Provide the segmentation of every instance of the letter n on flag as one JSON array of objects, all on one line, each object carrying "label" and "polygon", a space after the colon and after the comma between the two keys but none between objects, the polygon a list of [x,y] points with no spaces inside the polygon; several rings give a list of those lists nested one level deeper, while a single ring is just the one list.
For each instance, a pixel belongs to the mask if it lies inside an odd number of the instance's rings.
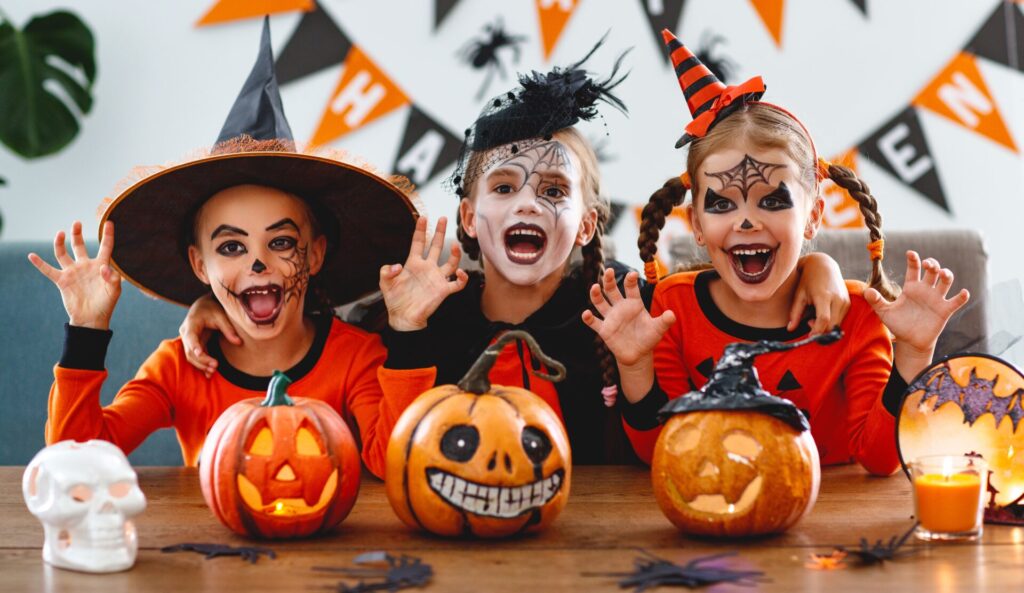
[{"label": "letter n on flag", "polygon": [[995,102],[978,68],[976,58],[969,53],[961,52],[930,82],[912,102],[916,106],[929,110],[1006,147],[1013,152],[1018,151]]},{"label": "letter n on flag", "polygon": [[358,46],[353,46],[344,61],[340,80],[330,98],[310,143],[317,146],[326,144],[373,121],[378,118],[410,103],[404,92],[379,68],[365,54]]},{"label": "letter n on flag", "polygon": [[539,17],[544,59],[548,60],[568,21],[577,7],[580,0],[535,0]]}]

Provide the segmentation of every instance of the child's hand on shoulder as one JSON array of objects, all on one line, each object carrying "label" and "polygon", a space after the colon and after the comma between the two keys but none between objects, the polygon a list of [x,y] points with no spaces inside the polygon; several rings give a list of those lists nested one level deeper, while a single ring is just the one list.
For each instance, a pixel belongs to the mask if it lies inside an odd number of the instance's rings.
[{"label": "child's hand on shoulder", "polygon": [[228,342],[239,346],[243,343],[221,304],[209,293],[200,297],[191,305],[185,318],[179,328],[179,332],[187,361],[203,373],[209,379],[215,371],[219,362],[205,351],[204,347],[214,331],[219,331]]},{"label": "child's hand on shoulder", "polygon": [[121,276],[109,266],[114,243],[114,225],[109,221],[105,223],[99,248],[95,258],[89,257],[82,234],[82,224],[76,220],[72,227],[71,243],[74,260],[69,255],[65,247],[65,231],[58,231],[54,241],[54,255],[61,269],[54,268],[35,253],[30,253],[27,258],[38,270],[58,287],[71,325],[102,330],[109,329],[110,319],[121,292]]},{"label": "child's hand on shoulder", "polygon": [[428,253],[425,257],[427,217],[422,215],[417,221],[408,258],[405,264],[385,265],[380,272],[380,287],[388,313],[389,326],[396,331],[412,331],[425,328],[429,318],[448,296],[463,289],[469,280],[466,272],[458,267],[460,259],[460,250],[457,244],[453,244],[448,261],[439,266],[438,261],[443,249],[447,219],[443,216],[438,220]]},{"label": "child's hand on shoulder", "polygon": [[969,293],[965,288],[949,299],[945,299],[954,281],[954,274],[930,257],[922,262],[917,252],[908,251],[906,275],[901,294],[893,301],[887,301],[877,290],[870,288],[865,291],[864,296],[883,322],[895,336],[895,364],[903,377],[909,380],[930,363],[937,339],[951,316],[969,300]]}]

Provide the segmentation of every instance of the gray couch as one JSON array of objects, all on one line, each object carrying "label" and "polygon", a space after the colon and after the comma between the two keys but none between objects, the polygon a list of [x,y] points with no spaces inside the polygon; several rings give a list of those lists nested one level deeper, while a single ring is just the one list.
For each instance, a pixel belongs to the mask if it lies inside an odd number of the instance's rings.
[{"label": "gray couch", "polygon": [[[59,360],[63,342],[63,323],[67,320],[57,289],[27,261],[26,254],[33,250],[52,261],[52,246],[48,243],[0,242],[0,321],[5,343],[0,352],[0,465],[26,463],[44,444],[43,430],[53,366]],[[975,305],[957,318],[939,343],[942,353],[985,339],[985,317],[984,298],[986,256],[979,236],[972,231],[893,232],[888,233],[888,268],[901,280],[904,266],[901,253],[909,246],[938,259],[957,273],[957,286],[966,286],[972,293]],[[112,322],[114,334],[107,356],[108,377],[101,395],[104,404],[110,401],[120,385],[128,380],[161,340],[175,336],[185,309],[146,297],[126,282]],[[825,233],[816,246],[836,258],[847,277],[867,278],[865,232],[848,233]],[[179,446],[170,428],[154,435],[129,456],[133,463],[143,465],[174,465],[182,463]],[[693,243],[682,240],[673,245],[672,254],[676,262],[694,257]]]}]

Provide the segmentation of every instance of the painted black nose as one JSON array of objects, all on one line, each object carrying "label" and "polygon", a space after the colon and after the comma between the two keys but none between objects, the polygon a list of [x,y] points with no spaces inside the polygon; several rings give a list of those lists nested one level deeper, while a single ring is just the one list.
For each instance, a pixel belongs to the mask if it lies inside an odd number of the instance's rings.
[{"label": "painted black nose", "polygon": [[252,266],[252,271],[255,273],[260,273],[264,272],[267,268],[265,264],[258,259],[256,259]]},{"label": "painted black nose", "polygon": [[752,229],[753,225],[748,219],[744,219],[743,223],[742,223],[740,228],[746,230]]}]

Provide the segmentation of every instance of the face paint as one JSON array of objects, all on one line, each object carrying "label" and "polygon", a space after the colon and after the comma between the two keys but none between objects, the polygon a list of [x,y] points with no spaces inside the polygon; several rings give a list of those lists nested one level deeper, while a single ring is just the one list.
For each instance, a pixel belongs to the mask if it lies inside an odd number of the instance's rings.
[{"label": "face paint", "polygon": [[262,263],[259,259],[256,259],[253,264],[252,269],[253,273],[261,273],[266,270],[266,265]]},{"label": "face paint", "polygon": [[582,227],[585,211],[578,160],[568,148],[556,140],[537,143],[492,166],[476,181],[472,207],[473,219],[472,232],[478,240],[485,263],[485,270],[492,270],[517,285],[532,285],[564,269]]},{"label": "face paint", "polygon": [[720,181],[723,189],[732,187],[737,188],[746,202],[750,191],[757,183],[769,184],[769,179],[775,171],[781,168],[785,168],[785,165],[767,163],[759,161],[745,154],[743,160],[735,166],[725,171],[704,173]]}]

